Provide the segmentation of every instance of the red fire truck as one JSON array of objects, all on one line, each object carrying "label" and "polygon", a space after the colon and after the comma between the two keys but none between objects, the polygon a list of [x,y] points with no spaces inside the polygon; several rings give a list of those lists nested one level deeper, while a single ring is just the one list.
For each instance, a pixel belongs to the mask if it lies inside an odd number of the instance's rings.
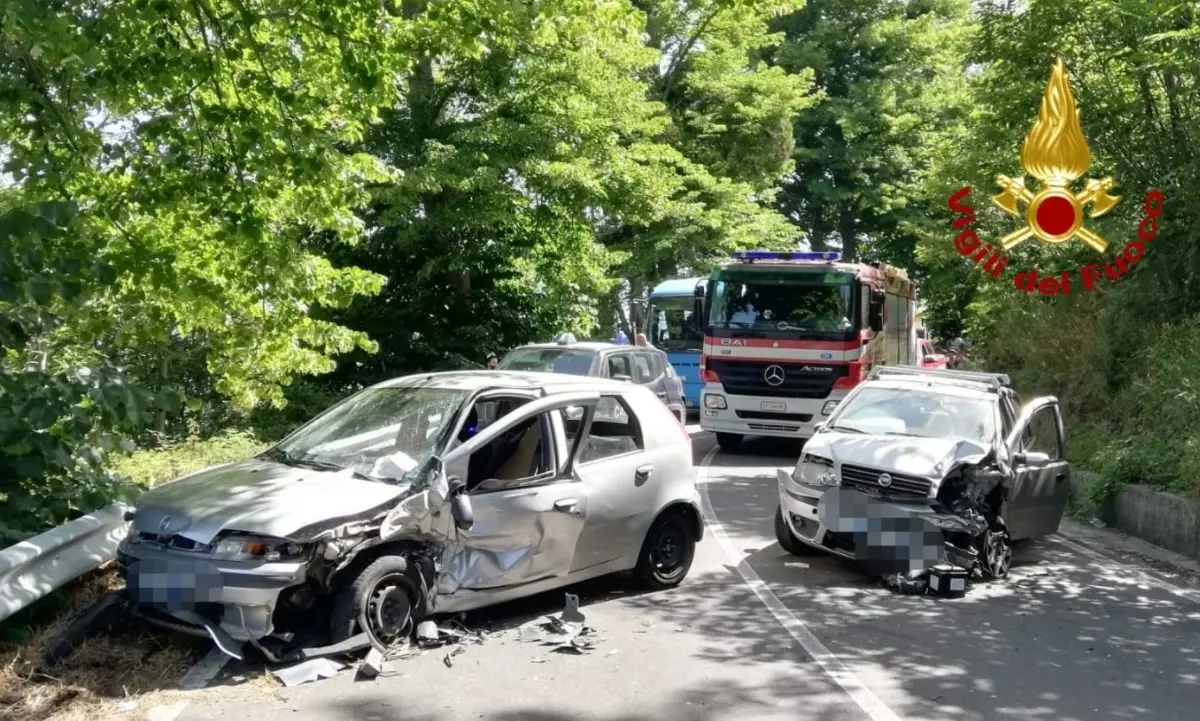
[{"label": "red fire truck", "polygon": [[914,365],[919,364],[915,286],[903,270],[883,264],[842,263],[837,252],[795,252],[752,251],[734,254],[733,259],[712,272],[706,284],[697,284],[694,315],[701,320],[704,337],[700,366],[703,385],[700,413],[701,428],[715,432],[722,450],[735,450],[747,435],[807,438],[851,388],[864,379],[875,364]]}]

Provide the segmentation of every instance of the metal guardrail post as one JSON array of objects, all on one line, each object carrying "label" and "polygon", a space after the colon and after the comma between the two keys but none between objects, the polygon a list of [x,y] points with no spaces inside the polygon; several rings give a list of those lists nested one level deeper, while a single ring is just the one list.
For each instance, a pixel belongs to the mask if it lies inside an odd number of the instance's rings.
[{"label": "metal guardrail post", "polygon": [[112,558],[129,525],[123,516],[132,506],[117,503],[0,550],[0,622]]}]

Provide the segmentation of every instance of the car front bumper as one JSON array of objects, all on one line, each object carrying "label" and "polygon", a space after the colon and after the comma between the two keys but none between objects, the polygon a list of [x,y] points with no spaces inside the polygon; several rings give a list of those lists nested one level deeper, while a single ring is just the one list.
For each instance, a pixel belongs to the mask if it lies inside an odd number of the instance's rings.
[{"label": "car front bumper", "polygon": [[118,548],[118,564],[126,585],[125,593],[134,613],[149,621],[178,630],[211,637],[225,652],[230,653],[229,645],[239,646],[246,641],[257,643],[275,632],[275,613],[284,594],[306,584],[309,561],[216,561],[206,554],[164,549],[153,542],[131,543],[126,540]]},{"label": "car front bumper", "polygon": [[839,487],[819,488],[803,485],[793,481],[789,469],[777,469],[777,480],[781,512],[786,525],[799,542],[847,559],[887,568],[887,573],[924,568],[947,559],[961,566],[973,565],[973,552],[948,543],[948,533],[959,532],[964,522],[956,516],[937,513],[927,503],[916,501],[885,501],[850,492],[851,496],[873,505],[875,510],[866,513],[866,517],[848,520],[847,525],[858,526],[859,532],[831,529],[827,525],[821,502],[830,490],[839,495],[849,492]]}]

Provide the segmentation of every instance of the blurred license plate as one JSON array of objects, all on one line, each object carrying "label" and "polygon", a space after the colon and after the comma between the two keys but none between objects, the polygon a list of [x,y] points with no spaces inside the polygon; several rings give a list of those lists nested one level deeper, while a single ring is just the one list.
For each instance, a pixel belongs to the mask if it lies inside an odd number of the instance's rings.
[{"label": "blurred license plate", "polygon": [[775,402],[765,401],[761,403],[761,409],[767,411],[777,411],[781,412],[786,411],[786,403],[782,402]]}]

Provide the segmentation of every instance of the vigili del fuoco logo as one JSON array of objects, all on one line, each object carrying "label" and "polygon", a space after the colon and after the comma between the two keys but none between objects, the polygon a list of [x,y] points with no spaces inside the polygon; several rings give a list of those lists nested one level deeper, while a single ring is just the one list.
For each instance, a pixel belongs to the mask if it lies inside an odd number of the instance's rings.
[{"label": "vigili del fuoco logo", "polygon": [[[997,176],[996,182],[1001,192],[991,200],[1007,214],[1022,219],[1023,225],[994,243],[983,244],[974,228],[976,217],[972,206],[965,202],[971,191],[966,185],[949,198],[948,207],[957,214],[952,224],[959,233],[954,240],[955,250],[994,277],[999,279],[1009,264],[1004,252],[1031,238],[1055,246],[1076,238],[1100,254],[1106,253],[1109,243],[1086,226],[1084,214],[1093,219],[1107,214],[1121,199],[1109,193],[1115,183],[1113,178],[1086,179],[1078,191],[1071,188],[1091,166],[1091,156],[1062,60],[1054,64],[1036,121],[1020,148],[1021,168],[1038,182],[1037,188],[1026,187],[1024,177]],[[1078,279],[1086,291],[1092,291],[1101,277],[1117,281],[1145,254],[1146,244],[1156,236],[1164,202],[1163,192],[1151,188],[1144,197],[1144,215],[1137,228],[1138,238],[1127,243],[1120,254],[1108,261],[1093,262],[1078,269]],[[1072,292],[1073,273],[1040,276],[1037,267],[1016,273],[1012,281],[1019,290],[1050,295]]]}]

